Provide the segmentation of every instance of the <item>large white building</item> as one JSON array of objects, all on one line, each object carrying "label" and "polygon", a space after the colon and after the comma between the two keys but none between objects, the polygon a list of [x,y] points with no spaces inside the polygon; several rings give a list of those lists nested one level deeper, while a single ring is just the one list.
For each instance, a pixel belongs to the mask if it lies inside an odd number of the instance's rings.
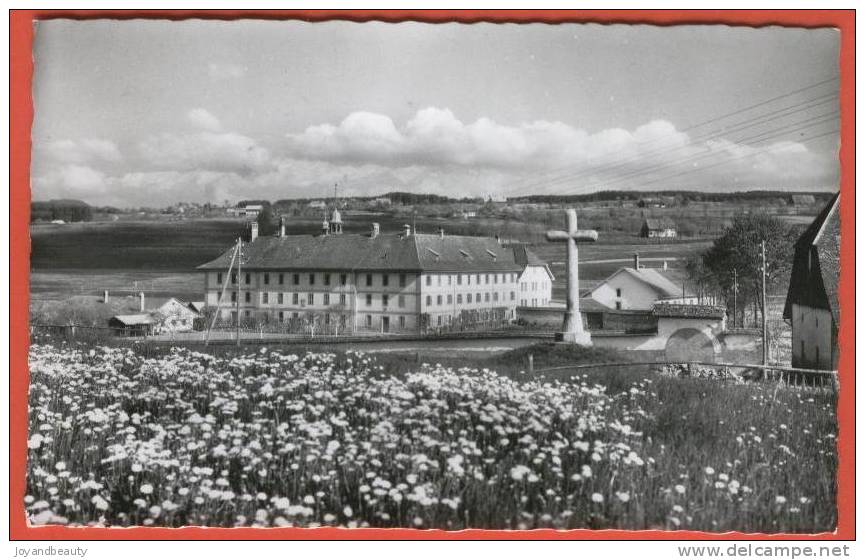
[{"label": "large white building", "polygon": [[518,306],[523,307],[543,307],[549,305],[552,298],[552,284],[555,279],[548,265],[524,245],[512,245],[516,262],[523,268],[518,280]]},{"label": "large white building", "polygon": [[[214,260],[197,268],[205,274],[205,296],[208,307],[219,307],[220,318],[235,321],[238,302],[242,320],[253,322],[289,323],[300,321],[314,324],[322,329],[341,332],[419,332],[440,327],[456,327],[513,320],[518,303],[519,281],[527,267],[516,260],[514,251],[491,238],[414,233],[408,225],[400,234],[381,233],[376,223],[367,234],[343,234],[341,220],[336,211],[329,222],[325,221],[320,235],[285,235],[282,227],[278,235],[258,237],[254,228],[250,242],[244,243],[240,276],[235,269],[228,273],[233,247]],[[223,285],[226,293],[220,303]]]},{"label": "large white building", "polygon": [[832,370],[838,367],[838,347],[837,338],[839,315],[838,286],[840,266],[840,248],[839,193],[834,196],[796,243],[791,278],[783,314],[784,318],[790,322],[792,329],[792,366],[797,367]]}]

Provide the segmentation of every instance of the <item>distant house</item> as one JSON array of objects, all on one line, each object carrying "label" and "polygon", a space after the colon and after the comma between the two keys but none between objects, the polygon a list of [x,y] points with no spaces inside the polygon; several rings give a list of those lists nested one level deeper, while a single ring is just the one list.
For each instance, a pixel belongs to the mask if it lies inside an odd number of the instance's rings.
[{"label": "distant house", "polygon": [[665,208],[665,202],[659,198],[641,198],[637,203],[638,208]]},{"label": "distant house", "polygon": [[597,286],[589,293],[589,297],[611,309],[622,310],[638,310],[651,311],[658,301],[688,304],[697,303],[697,298],[692,294],[684,293],[682,286],[678,286],[674,283],[660,270],[640,267],[639,257],[635,255],[635,266],[620,268]]},{"label": "distant house", "polygon": [[308,208],[315,209],[326,209],[327,206],[325,201],[320,200],[316,200],[309,202],[308,207]]},{"label": "distant house", "polygon": [[181,332],[188,332],[195,329],[201,317],[201,310],[204,306],[203,302],[187,303],[172,297],[165,300],[159,300],[159,306],[146,312],[143,292],[139,297],[140,304],[139,313],[121,314],[115,315],[108,320],[108,326],[114,329],[116,334],[130,336],[145,336],[162,333]]},{"label": "distant house", "polygon": [[230,213],[236,216],[242,217],[246,217],[254,219],[261,213],[263,209],[263,205],[259,204],[248,204],[229,209]]},{"label": "distant house", "polygon": [[200,313],[193,308],[190,304],[183,302],[175,298],[172,298],[150,313],[156,320],[156,325],[155,330],[158,332],[188,332],[193,330],[195,326],[195,321],[200,317]]},{"label": "distant house", "polygon": [[807,207],[812,206],[816,203],[815,197],[812,195],[805,195],[800,194],[791,196],[792,204],[795,206]]},{"label": "distant house", "polygon": [[837,193],[801,236],[795,246],[791,278],[783,314],[784,319],[790,322],[792,329],[792,366],[797,367],[830,370],[837,368],[838,356],[837,336],[839,317],[838,286],[840,263],[840,225],[838,209],[841,193]]},{"label": "distant house", "polygon": [[647,218],[644,222],[640,232],[640,237],[647,238],[673,238],[677,237],[677,231],[676,224],[671,220],[663,218],[659,219]]}]

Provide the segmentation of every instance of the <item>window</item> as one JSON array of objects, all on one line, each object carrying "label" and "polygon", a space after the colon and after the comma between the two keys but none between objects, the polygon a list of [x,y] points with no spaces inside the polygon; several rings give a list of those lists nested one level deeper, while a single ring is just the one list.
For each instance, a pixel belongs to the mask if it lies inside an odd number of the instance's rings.
[{"label": "window", "polygon": [[245,310],[244,312],[244,316],[248,318],[250,315],[251,314],[249,310]]},{"label": "window", "polygon": [[245,276],[245,284],[249,285],[251,282],[251,275],[250,273],[246,273]]},{"label": "window", "polygon": [[307,300],[307,304],[309,305],[313,305],[315,304],[315,300],[314,293],[308,293]]},{"label": "window", "polygon": [[494,283],[497,284],[498,282],[499,275],[498,274],[494,274],[493,277]]},{"label": "window", "polygon": [[451,294],[448,294],[447,297],[447,304],[449,304],[449,305],[453,303],[453,298]]},{"label": "window", "polygon": [[406,274],[400,274],[399,277],[399,287],[405,287],[406,285]]},{"label": "window", "polygon": [[280,305],[284,304],[284,294],[280,292],[277,297],[277,303]]},{"label": "window", "polygon": [[314,273],[310,273],[309,276],[309,285],[314,285],[315,283],[315,275]]},{"label": "window", "polygon": [[345,305],[346,303],[346,294],[340,294],[340,300],[339,298],[340,305]]},{"label": "window", "polygon": [[262,303],[264,304],[268,304],[269,302],[269,293],[267,292],[263,292],[262,295]]},{"label": "window", "polygon": [[457,294],[457,304],[462,304],[462,294]]},{"label": "window", "polygon": [[491,301],[490,300],[490,293],[488,292],[486,293],[485,294],[484,301],[487,302]]},{"label": "window", "polygon": [[617,310],[621,310],[622,309],[622,305],[620,301],[616,301],[615,303],[615,307]]},{"label": "window", "polygon": [[251,301],[251,293],[249,292],[245,292],[245,294],[244,299],[246,303],[250,303]]},{"label": "window", "polygon": [[266,285],[269,285],[270,281],[269,273],[264,273],[263,277],[265,286]]},{"label": "window", "polygon": [[231,276],[231,283],[233,284],[237,284],[237,273],[232,273]]},{"label": "window", "polygon": [[494,292],[493,295],[493,301],[497,302],[499,299],[498,295],[499,296],[498,292]]},{"label": "window", "polygon": [[330,317],[331,317],[329,313],[327,313],[326,315],[325,313],[324,321],[325,325],[329,325],[330,323]]},{"label": "window", "polygon": [[437,325],[440,326],[441,326],[442,322],[442,318],[440,314],[437,318]]},{"label": "window", "polygon": [[622,290],[620,289],[622,288],[617,288],[616,291],[616,297],[621,297]]},{"label": "window", "polygon": [[431,277],[432,276],[428,275],[426,277],[426,286],[431,286]]},{"label": "window", "polygon": [[398,298],[398,307],[404,307],[405,305],[405,296],[401,295],[399,295]]},{"label": "window", "polygon": [[469,274],[470,275],[466,275],[466,277],[467,285],[471,285],[471,275]]},{"label": "window", "polygon": [[237,302],[237,292],[232,292],[231,295],[231,301],[233,302]]},{"label": "window", "polygon": [[442,295],[438,295],[437,298],[437,302],[436,300],[437,305],[441,306],[443,302]]},{"label": "window", "polygon": [[284,322],[284,313],[283,311],[279,311],[278,315],[278,319],[280,323]]},{"label": "window", "polygon": [[341,274],[340,277],[340,284],[342,285],[346,285],[347,283],[347,275],[345,274]]},{"label": "window", "polygon": [[370,315],[366,315],[366,325],[367,327],[371,327],[372,325],[372,316]]},{"label": "window", "polygon": [[490,279],[488,274],[489,273],[485,274],[485,284],[489,284]]},{"label": "window", "polygon": [[481,293],[477,293],[476,296],[476,301],[477,303],[481,303],[482,299],[482,297]]},{"label": "window", "polygon": [[329,305],[330,303],[330,295],[329,293],[325,293],[323,296],[323,301],[324,305]]},{"label": "window", "polygon": [[297,319],[298,317],[298,313],[293,311],[291,315],[292,319]]},{"label": "window", "polygon": [[387,287],[389,284],[389,275],[385,273],[385,274],[382,275],[382,285],[383,287]]},{"label": "window", "polygon": [[516,292],[512,291],[510,293],[510,299],[511,301],[515,301],[515,293]]},{"label": "window", "polygon": [[399,319],[399,325],[400,329],[404,329],[405,327],[406,322],[405,320],[405,316],[400,316]]},{"label": "window", "polygon": [[325,273],[327,274],[324,274],[324,284],[325,286],[329,286],[331,282],[331,276],[329,273]]},{"label": "window", "polygon": [[426,306],[428,306],[428,307],[432,305],[432,297],[429,295],[427,295],[426,298]]},{"label": "window", "polygon": [[373,275],[371,274],[367,274],[366,277],[366,286],[372,286],[373,284]]},{"label": "window", "polygon": [[285,284],[284,283],[284,273],[279,273],[278,278],[278,283],[281,285]]},{"label": "window", "polygon": [[218,273],[217,276],[217,284],[222,284],[223,280],[223,275],[222,273]]},{"label": "window", "polygon": [[440,275],[436,275],[437,283],[438,286],[441,286],[442,284],[442,275],[438,274]]},{"label": "window", "polygon": [[292,304],[297,305],[299,302],[299,294],[297,293],[293,293],[292,296]]},{"label": "window", "polygon": [[447,275],[448,283],[449,286],[453,285],[452,284],[453,279],[451,275]]},{"label": "window", "polygon": [[371,306],[372,304],[372,298],[373,300],[372,294],[366,294],[366,304],[367,306]]},{"label": "window", "polygon": [[476,276],[476,284],[481,284],[481,276],[482,275],[478,274]]},{"label": "window", "polygon": [[472,294],[470,293],[468,294],[467,295],[467,303],[471,304],[472,302]]},{"label": "window", "polygon": [[462,276],[463,275],[459,274],[457,276],[456,274],[457,284],[458,285],[462,285]]},{"label": "window", "polygon": [[299,274],[293,274],[293,285],[299,285]]},{"label": "window", "polygon": [[385,307],[387,307],[389,303],[389,297],[387,294],[383,294],[382,297],[382,305]]}]

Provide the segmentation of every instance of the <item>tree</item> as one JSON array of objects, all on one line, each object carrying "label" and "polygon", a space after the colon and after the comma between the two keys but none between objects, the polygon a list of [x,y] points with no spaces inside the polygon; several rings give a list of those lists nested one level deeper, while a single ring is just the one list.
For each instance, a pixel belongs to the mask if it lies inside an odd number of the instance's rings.
[{"label": "tree", "polygon": [[278,229],[278,223],[274,216],[273,212],[270,205],[266,203],[258,214],[257,219],[259,234],[263,236],[272,235],[276,233]]},{"label": "tree", "polygon": [[713,282],[722,297],[727,303],[727,307],[731,308],[733,289],[733,270],[737,271],[739,287],[738,299],[743,309],[750,303],[754,308],[754,320],[758,317],[757,309],[761,307],[761,242],[766,241],[766,272],[767,292],[776,291],[787,283],[789,277],[794,243],[796,238],[792,230],[777,217],[764,214],[751,214],[735,218],[733,222],[702,256],[703,264],[712,277]]}]

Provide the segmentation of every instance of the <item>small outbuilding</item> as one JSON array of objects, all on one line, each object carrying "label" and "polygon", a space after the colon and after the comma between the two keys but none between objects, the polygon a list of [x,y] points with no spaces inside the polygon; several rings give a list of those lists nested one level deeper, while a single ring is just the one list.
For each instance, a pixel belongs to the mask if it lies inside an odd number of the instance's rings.
[{"label": "small outbuilding", "polygon": [[676,225],[672,220],[664,218],[646,218],[640,232],[640,237],[647,238],[673,238],[677,237],[677,229]]}]

